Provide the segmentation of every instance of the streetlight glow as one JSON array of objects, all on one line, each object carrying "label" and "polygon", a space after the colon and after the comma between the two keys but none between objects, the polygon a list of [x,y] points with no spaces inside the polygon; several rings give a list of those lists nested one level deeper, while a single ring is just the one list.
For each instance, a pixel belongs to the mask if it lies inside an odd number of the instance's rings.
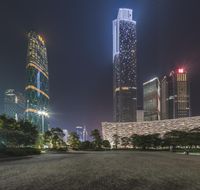
[{"label": "streetlight glow", "polygon": [[49,117],[49,113],[48,112],[39,110],[37,113],[42,116]]}]

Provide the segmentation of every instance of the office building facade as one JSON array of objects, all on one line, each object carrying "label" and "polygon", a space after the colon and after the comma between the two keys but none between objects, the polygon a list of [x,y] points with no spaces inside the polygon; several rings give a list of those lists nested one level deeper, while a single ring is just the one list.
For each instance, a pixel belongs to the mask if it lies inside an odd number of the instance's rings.
[{"label": "office building facade", "polygon": [[173,119],[177,118],[188,117],[191,115],[190,112],[190,93],[189,82],[189,78],[188,74],[185,69],[181,68],[178,69],[173,71],[171,71],[168,81],[168,87],[169,95],[168,99],[169,119]]},{"label": "office building facade", "polygon": [[76,129],[76,133],[78,134],[79,138],[80,141],[83,142],[88,140],[88,134],[86,126],[77,126]]},{"label": "office building facade", "polygon": [[26,119],[28,120],[36,126],[38,127],[39,132],[43,133],[48,130],[49,124],[48,118],[49,114],[49,78],[48,71],[47,50],[43,38],[35,32],[30,32],[28,35],[28,41],[27,62],[26,69],[27,79],[27,83],[25,88],[26,96]]},{"label": "office building facade", "polygon": [[184,68],[181,68],[171,71],[169,76],[165,76],[161,81],[161,119],[172,119],[186,117],[190,117],[191,115],[190,100],[190,82],[188,73]]},{"label": "office building facade", "polygon": [[17,92],[13,89],[7,89],[4,94],[4,114],[9,117],[15,119],[17,121],[22,120],[24,119],[25,105],[25,98],[23,94],[19,92]]},{"label": "office building facade", "polygon": [[156,77],[144,83],[143,84],[143,97],[144,115],[144,120],[147,121],[160,120],[160,83],[158,78]]},{"label": "office building facade", "polygon": [[114,121],[119,122],[127,122],[136,121],[137,99],[137,95],[136,72],[136,23],[132,17],[132,9],[119,9],[118,16],[113,22],[113,91]]},{"label": "office building facade", "polygon": [[169,119],[169,101],[168,103],[169,93],[168,84],[169,80],[168,76],[163,76],[165,77],[161,78],[160,83],[160,88],[161,92],[160,93],[161,97],[160,95],[161,99],[160,97],[161,101],[161,118],[162,120],[167,119]]}]

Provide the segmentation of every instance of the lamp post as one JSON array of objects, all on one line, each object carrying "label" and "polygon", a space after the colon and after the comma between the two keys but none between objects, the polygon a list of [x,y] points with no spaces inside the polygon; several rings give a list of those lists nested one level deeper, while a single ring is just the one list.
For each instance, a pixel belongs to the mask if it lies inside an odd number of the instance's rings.
[{"label": "lamp post", "polygon": [[39,112],[38,110],[38,114],[42,117],[42,133],[46,132],[44,130],[44,117],[49,117],[49,116],[48,112],[40,110]]}]

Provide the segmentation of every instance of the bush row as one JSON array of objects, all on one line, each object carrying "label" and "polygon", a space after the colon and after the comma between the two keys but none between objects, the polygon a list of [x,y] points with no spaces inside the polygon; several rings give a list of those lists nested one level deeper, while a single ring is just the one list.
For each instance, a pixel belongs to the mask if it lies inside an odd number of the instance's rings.
[{"label": "bush row", "polygon": [[33,155],[37,155],[41,153],[41,151],[39,149],[28,147],[24,148],[6,148],[5,152],[4,153],[9,156],[24,156]]}]

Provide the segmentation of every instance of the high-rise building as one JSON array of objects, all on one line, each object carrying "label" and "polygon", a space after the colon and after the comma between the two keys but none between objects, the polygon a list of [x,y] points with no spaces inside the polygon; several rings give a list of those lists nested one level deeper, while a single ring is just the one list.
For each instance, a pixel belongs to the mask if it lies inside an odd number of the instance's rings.
[{"label": "high-rise building", "polygon": [[83,142],[88,140],[88,133],[86,127],[87,126],[77,126],[76,129],[76,133],[78,134],[79,138],[80,141]]},{"label": "high-rise building", "polygon": [[168,76],[165,76],[161,79],[160,84],[160,93],[161,97],[160,95],[161,105],[161,118],[162,120],[167,119],[169,119],[169,104],[168,99],[169,95],[168,82],[169,79]]},{"label": "high-rise building", "polygon": [[169,76],[164,76],[164,77],[161,81],[161,119],[172,119],[191,116],[190,105],[190,97],[189,78],[188,74],[186,70],[182,68],[180,68],[175,70],[171,71]]},{"label": "high-rise building", "polygon": [[156,77],[144,83],[143,84],[143,98],[144,104],[143,102],[144,110],[144,120],[147,121],[160,120],[160,83],[158,78]]},{"label": "high-rise building", "polygon": [[84,130],[83,126],[76,126],[76,133],[78,134],[79,138],[80,141],[83,142],[83,130]]},{"label": "high-rise building", "polygon": [[132,9],[119,9],[118,16],[113,22],[113,85],[114,121],[119,122],[127,122],[136,121],[137,99],[137,95],[136,90],[137,92],[136,75],[136,23],[132,17]]},{"label": "high-rise building", "polygon": [[64,133],[63,141],[66,143],[68,139],[69,133],[67,129],[63,129],[63,135]]},{"label": "high-rise building", "polygon": [[88,141],[89,140],[88,137],[88,132],[86,126],[84,126],[83,133],[83,141]]},{"label": "high-rise building", "polygon": [[35,32],[30,32],[28,35],[28,40],[27,63],[26,67],[27,79],[27,83],[25,88],[27,104],[26,113],[26,119],[28,120],[38,127],[39,132],[44,132],[48,130],[49,124],[48,118],[49,114],[49,80],[48,69],[47,52],[46,48],[45,43],[42,37]]},{"label": "high-rise building", "polygon": [[7,116],[16,120],[16,121],[24,119],[25,105],[25,98],[22,93],[18,92],[17,92],[13,89],[8,89],[5,91],[4,98],[4,112]]},{"label": "high-rise building", "polygon": [[190,115],[190,98],[189,79],[188,74],[186,70],[182,68],[180,68],[176,70],[170,72],[170,75],[168,81],[168,105],[169,119],[172,119],[184,117],[189,117]]}]

